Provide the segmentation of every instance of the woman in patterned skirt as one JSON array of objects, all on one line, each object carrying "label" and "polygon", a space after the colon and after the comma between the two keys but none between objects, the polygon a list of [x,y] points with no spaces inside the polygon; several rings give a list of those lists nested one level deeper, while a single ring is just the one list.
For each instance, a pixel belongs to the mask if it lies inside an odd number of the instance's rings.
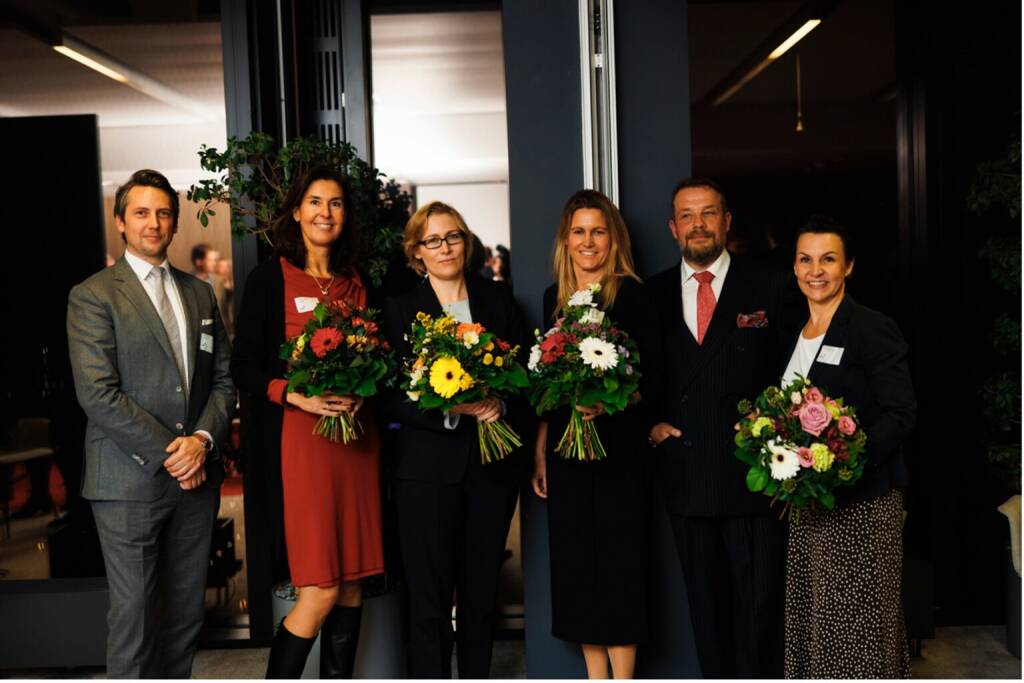
[{"label": "woman in patterned skirt", "polygon": [[856,408],[857,416],[867,435],[867,464],[861,481],[837,494],[833,511],[804,511],[790,528],[787,569],[785,643],[785,674],[787,678],[909,678],[909,657],[900,593],[902,557],[902,489],[908,481],[901,445],[915,423],[916,403],[906,359],[907,345],[893,320],[855,302],[845,292],[845,281],[854,267],[846,230],[827,217],[813,217],[798,232],[794,269],[800,289],[807,299],[809,315],[799,332],[793,332],[792,355],[783,377],[784,385],[803,375],[828,394]]}]

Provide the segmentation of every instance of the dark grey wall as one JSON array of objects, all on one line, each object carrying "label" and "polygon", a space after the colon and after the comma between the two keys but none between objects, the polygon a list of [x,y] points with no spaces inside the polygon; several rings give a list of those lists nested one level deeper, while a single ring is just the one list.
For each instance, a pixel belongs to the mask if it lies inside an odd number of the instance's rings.
[{"label": "dark grey wall", "polygon": [[[670,194],[675,182],[691,174],[690,115],[687,2],[672,0],[647,0],[637,3],[616,2],[614,17],[619,169],[619,204],[631,233],[634,257],[641,275],[647,277],[679,261],[678,249],[668,230]],[[683,579],[666,512],[658,500],[653,511],[651,602],[652,621],[648,641],[639,649],[636,674],[640,677],[667,678],[701,677],[694,646]]]},{"label": "dark grey wall", "polygon": [[[561,206],[582,184],[581,121],[577,4],[574,0],[516,0],[502,5],[507,98],[512,258],[517,297],[533,326],[541,326],[542,293],[552,280],[548,261]],[[667,230],[669,195],[674,182],[690,173],[689,113],[686,3],[675,0],[649,0],[644,3],[619,3],[615,14],[620,175],[620,198],[642,272],[649,274],[678,261],[678,251]],[[528,488],[522,492],[522,513],[527,671],[530,678],[586,677],[579,647],[551,637],[549,562],[546,508]],[[655,607],[651,638],[640,650],[637,675],[669,678],[699,676],[681,574],[664,513],[659,505],[654,515],[656,545],[652,571],[652,600]]]},{"label": "dark grey wall", "polygon": [[[532,326],[540,326],[543,291],[551,281],[549,262],[551,247],[561,207],[582,184],[581,121],[577,7],[575,0],[518,0],[502,4],[506,80],[512,263],[516,295]],[[523,547],[527,671],[530,678],[586,677],[579,648],[556,640],[551,635],[550,594],[546,507],[528,489],[522,493],[521,520]]]},{"label": "dark grey wall", "polygon": [[642,2],[616,2],[614,18],[617,103],[620,207],[631,231],[634,255],[642,274],[651,275],[678,261],[679,255],[667,227],[671,189],[677,180],[687,177],[691,170],[690,118],[687,2],[676,0],[646,0]]}]

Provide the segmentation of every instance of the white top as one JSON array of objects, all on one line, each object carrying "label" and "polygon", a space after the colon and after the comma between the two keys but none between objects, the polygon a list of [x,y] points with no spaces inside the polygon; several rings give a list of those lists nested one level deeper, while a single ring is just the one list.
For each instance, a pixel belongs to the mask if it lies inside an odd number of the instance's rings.
[{"label": "white top", "polygon": [[448,315],[452,316],[458,323],[472,323],[472,317],[468,298],[442,305],[443,312]]},{"label": "white top", "polygon": [[[161,265],[167,272],[167,276],[164,280],[165,293],[171,305],[179,330],[179,336],[182,341],[182,358],[187,375],[188,374],[190,350],[186,341],[188,337],[186,318],[180,294],[168,260],[165,258]],[[156,285],[154,280],[146,279],[155,266],[125,250],[125,259],[137,276],[155,308],[159,312],[159,307],[156,297]],[[184,390],[188,392],[190,378],[186,376]]]},{"label": "white top", "polygon": [[[681,271],[682,287],[682,307],[684,321],[694,337],[697,338],[697,294],[699,283],[692,275],[702,271],[693,269],[683,258]],[[728,250],[723,250],[719,257],[705,270],[712,273],[714,277],[710,284],[717,303],[719,299],[731,261]]]},{"label": "white top", "polygon": [[783,375],[782,385],[786,386],[796,380],[798,374],[806,379],[817,356],[825,336],[824,333],[816,337],[808,339],[801,333],[798,339],[796,346]]}]

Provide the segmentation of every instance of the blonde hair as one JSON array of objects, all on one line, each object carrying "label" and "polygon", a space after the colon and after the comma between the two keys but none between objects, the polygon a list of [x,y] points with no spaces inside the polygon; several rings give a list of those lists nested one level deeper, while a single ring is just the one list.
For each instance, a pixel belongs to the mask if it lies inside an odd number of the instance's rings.
[{"label": "blonde hair", "polygon": [[574,213],[582,209],[596,209],[603,213],[610,232],[610,248],[601,279],[601,297],[604,309],[613,306],[624,276],[641,282],[634,269],[629,232],[617,207],[603,194],[594,190],[579,190],[568,200],[562,211],[552,255],[553,275],[558,287],[557,305],[555,309],[555,318],[578,287],[567,244]]},{"label": "blonde hair", "polygon": [[428,218],[434,215],[448,215],[452,217],[458,229],[464,236],[464,265],[468,267],[472,254],[474,237],[460,213],[451,206],[439,201],[433,201],[421,207],[411,216],[404,229],[403,246],[408,265],[420,275],[426,275],[426,269],[421,259],[416,258],[415,253],[423,234]]}]

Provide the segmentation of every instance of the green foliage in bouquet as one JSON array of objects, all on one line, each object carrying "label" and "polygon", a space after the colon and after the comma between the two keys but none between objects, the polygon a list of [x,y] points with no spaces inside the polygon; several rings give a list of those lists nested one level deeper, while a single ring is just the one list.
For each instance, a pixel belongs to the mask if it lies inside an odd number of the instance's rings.
[{"label": "green foliage in bouquet", "polygon": [[203,226],[207,225],[215,203],[222,202],[230,206],[232,232],[236,235],[255,235],[271,244],[270,229],[292,181],[312,166],[327,165],[346,173],[350,182],[352,214],[346,218],[360,227],[361,259],[374,286],[380,285],[391,259],[399,248],[403,227],[408,219],[412,198],[392,180],[388,180],[380,171],[358,157],[355,148],[344,142],[328,142],[312,137],[297,137],[282,147],[266,133],[255,132],[243,139],[230,138],[223,150],[203,145],[198,153],[203,170],[218,174],[218,178],[202,180],[188,188],[187,199],[201,204],[197,216]]}]

